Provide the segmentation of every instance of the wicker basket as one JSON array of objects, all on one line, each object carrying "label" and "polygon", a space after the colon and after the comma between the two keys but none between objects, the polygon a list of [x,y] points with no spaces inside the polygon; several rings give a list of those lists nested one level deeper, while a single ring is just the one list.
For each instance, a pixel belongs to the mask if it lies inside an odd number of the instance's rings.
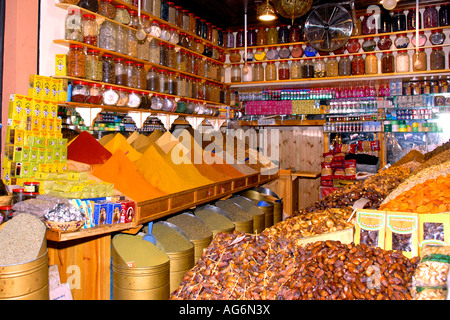
[{"label": "wicker basket", "polygon": [[85,221],[77,221],[63,222],[59,222],[47,220],[45,218],[44,222],[47,227],[48,228],[52,230],[59,231],[62,233],[73,232],[78,230],[83,226]]}]

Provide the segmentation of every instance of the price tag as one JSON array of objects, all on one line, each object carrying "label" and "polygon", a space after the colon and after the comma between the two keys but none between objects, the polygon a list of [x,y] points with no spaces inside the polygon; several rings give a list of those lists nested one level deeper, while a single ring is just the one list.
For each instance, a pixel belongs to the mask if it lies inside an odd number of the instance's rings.
[{"label": "price tag", "polygon": [[258,125],[274,125],[275,123],[275,119],[258,119]]}]

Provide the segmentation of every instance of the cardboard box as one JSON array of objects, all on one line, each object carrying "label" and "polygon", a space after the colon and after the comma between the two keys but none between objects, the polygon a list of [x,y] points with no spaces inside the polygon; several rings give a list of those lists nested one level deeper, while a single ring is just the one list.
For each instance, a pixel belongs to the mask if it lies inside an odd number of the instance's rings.
[{"label": "cardboard box", "polygon": [[25,97],[27,96],[16,94],[11,94],[10,96],[8,114],[8,119],[11,120],[26,120],[26,115],[24,107],[25,101]]},{"label": "cardboard box", "polygon": [[67,76],[67,55],[65,54],[56,54],[55,57],[55,76]]},{"label": "cardboard box", "polygon": [[107,202],[103,201],[99,201],[94,203],[94,224],[96,225],[107,224],[108,216],[108,210],[109,206]]},{"label": "cardboard box", "polygon": [[43,98],[43,76],[37,75],[30,75],[29,80],[29,85],[28,96],[32,98],[41,99]]},{"label": "cardboard box", "polygon": [[[134,201],[132,201],[126,200],[128,201],[122,201],[121,203],[121,207],[120,212],[121,210],[121,216],[120,221],[126,223],[133,222],[135,217],[136,205]],[[122,219],[122,215],[124,215],[124,219]]]}]

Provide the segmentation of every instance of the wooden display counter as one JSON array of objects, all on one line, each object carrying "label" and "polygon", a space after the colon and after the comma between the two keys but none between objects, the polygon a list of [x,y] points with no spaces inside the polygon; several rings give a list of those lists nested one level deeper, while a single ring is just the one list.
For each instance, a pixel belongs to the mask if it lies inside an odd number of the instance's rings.
[{"label": "wooden display counter", "polygon": [[48,230],[47,234],[49,257],[49,265],[57,265],[60,273],[61,283],[68,282],[74,300],[109,300],[111,293],[111,241],[113,232],[137,233],[144,223],[206,203],[219,199],[244,190],[270,182],[278,178],[278,172],[271,175],[265,175],[257,173],[209,185],[159,198],[137,203],[135,217],[135,222],[122,224],[98,226],[69,233],[64,233]]}]

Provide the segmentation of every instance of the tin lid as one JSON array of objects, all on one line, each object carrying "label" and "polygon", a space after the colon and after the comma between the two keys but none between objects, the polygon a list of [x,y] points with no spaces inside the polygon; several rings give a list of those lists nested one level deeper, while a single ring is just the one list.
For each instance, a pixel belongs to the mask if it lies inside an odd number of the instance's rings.
[{"label": "tin lid", "polygon": [[2,210],[7,211],[12,210],[12,206],[0,206],[0,210]]}]

